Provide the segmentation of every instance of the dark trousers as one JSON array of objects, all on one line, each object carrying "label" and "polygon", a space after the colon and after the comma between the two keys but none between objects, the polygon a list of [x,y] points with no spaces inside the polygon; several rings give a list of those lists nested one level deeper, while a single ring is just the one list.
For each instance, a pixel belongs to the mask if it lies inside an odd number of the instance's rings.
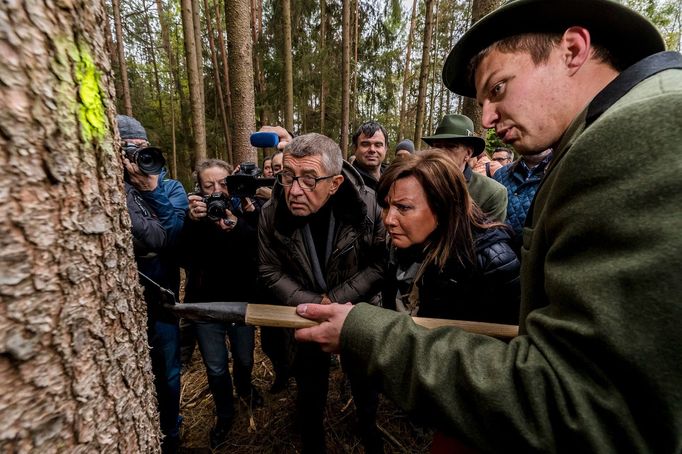
[{"label": "dark trousers", "polygon": [[254,335],[254,327],[221,323],[197,321],[195,325],[196,336],[207,374],[209,386],[213,396],[216,408],[216,415],[220,418],[231,418],[234,414],[234,403],[232,378],[229,371],[229,361],[226,337],[229,338],[233,359],[234,384],[238,394],[248,396],[251,390],[251,376],[253,367]]},{"label": "dark trousers", "polygon": [[291,375],[290,368],[292,360],[291,355],[292,330],[283,328],[261,327],[260,331],[261,335],[261,346],[263,351],[269,358],[273,366],[275,376],[281,379],[286,379]]},{"label": "dark trousers", "polygon": [[180,390],[180,350],[179,327],[177,322],[154,320],[148,320],[148,338],[153,372],[159,411],[161,432],[168,437],[177,437],[179,432]]}]

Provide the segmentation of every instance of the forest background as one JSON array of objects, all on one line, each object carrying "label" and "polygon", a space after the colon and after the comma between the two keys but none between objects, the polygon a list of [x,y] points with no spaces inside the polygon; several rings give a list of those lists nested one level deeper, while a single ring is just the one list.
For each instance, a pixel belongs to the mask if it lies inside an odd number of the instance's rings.
[{"label": "forest background", "polygon": [[[443,114],[464,112],[476,119],[476,106],[469,106],[443,86],[441,78],[442,65],[450,49],[477,16],[498,7],[500,0],[262,0],[110,0],[109,9],[108,45],[116,89],[117,112],[135,116],[146,126],[152,142],[166,151],[171,174],[190,188],[192,168],[197,160],[212,156],[237,164],[246,160],[262,162],[263,154],[273,150],[255,150],[249,146],[248,135],[264,124],[282,125],[294,133],[320,132],[338,141],[348,157],[350,134],[364,121],[377,120],[389,131],[389,161],[396,142],[409,137],[419,146],[419,137],[433,131]],[[682,3],[674,0],[621,0],[651,19],[663,35],[670,51],[682,48]],[[493,133],[486,132],[490,148],[498,144]]]}]

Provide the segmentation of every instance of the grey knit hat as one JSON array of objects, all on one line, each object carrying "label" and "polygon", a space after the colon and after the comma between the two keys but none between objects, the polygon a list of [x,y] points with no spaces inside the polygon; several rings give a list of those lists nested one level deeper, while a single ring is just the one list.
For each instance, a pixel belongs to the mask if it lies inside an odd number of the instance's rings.
[{"label": "grey knit hat", "polygon": [[414,144],[411,140],[407,139],[405,139],[397,144],[395,149],[396,153],[400,150],[406,150],[411,154],[415,153]]},{"label": "grey knit hat", "polygon": [[141,139],[148,140],[146,132],[144,128],[139,121],[134,118],[124,115],[117,115],[117,119],[118,127],[121,139]]}]

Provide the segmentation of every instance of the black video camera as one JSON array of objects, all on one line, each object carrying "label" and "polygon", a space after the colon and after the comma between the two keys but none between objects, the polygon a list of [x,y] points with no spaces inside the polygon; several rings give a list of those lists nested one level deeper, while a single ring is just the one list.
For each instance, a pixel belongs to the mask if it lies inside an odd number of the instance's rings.
[{"label": "black video camera", "polygon": [[127,159],[132,162],[136,163],[141,172],[148,175],[156,175],[160,174],[166,163],[165,159],[160,148],[148,146],[146,147],[139,147],[133,143],[125,142],[122,148],[123,148]]},{"label": "black video camera", "polygon": [[238,197],[245,197],[254,198],[256,191],[260,187],[274,185],[275,178],[259,178],[260,170],[254,162],[244,162],[239,165],[239,172],[226,178],[226,184],[230,195]]},{"label": "black video camera", "polygon": [[207,207],[207,218],[213,221],[229,218],[227,217],[226,210],[234,211],[230,198],[222,192],[217,192],[208,196],[204,196],[203,201]]}]

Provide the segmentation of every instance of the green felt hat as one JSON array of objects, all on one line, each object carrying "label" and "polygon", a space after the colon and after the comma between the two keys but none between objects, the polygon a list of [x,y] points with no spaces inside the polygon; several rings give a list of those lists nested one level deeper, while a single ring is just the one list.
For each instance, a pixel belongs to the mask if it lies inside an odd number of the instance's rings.
[{"label": "green felt hat", "polygon": [[434,143],[443,141],[464,143],[473,147],[472,157],[478,156],[485,148],[485,140],[475,135],[473,121],[465,115],[454,114],[450,114],[444,116],[432,136],[422,137],[422,140],[430,146],[434,146]]},{"label": "green felt hat", "polygon": [[497,41],[516,35],[526,33],[561,33],[573,26],[581,26],[590,31],[592,43],[605,47],[623,69],[648,56],[665,50],[665,44],[658,30],[650,21],[633,10],[612,0],[512,0],[484,17],[473,25],[456,44],[447,57],[443,70],[443,80],[446,87],[457,94],[475,98],[476,92],[473,82],[468,76],[468,67],[471,59],[481,51]]}]

